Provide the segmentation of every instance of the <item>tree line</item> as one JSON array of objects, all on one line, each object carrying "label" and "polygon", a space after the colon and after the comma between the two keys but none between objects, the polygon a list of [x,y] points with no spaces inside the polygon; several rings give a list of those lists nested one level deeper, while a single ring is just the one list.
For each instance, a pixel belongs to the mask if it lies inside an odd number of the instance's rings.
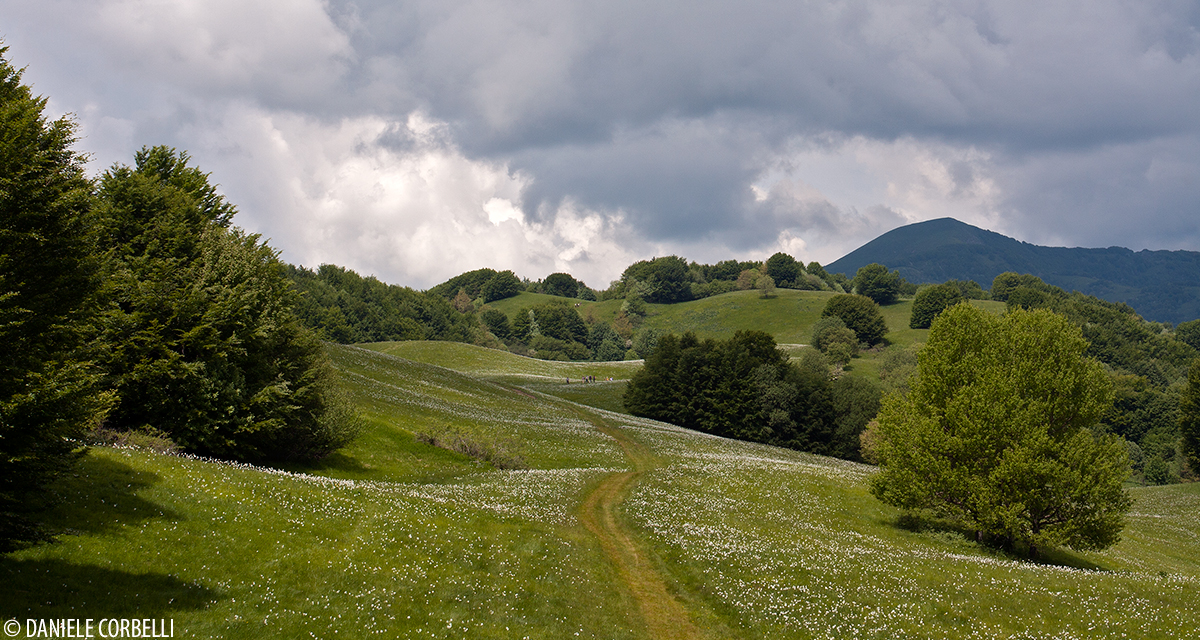
[{"label": "tree line", "polygon": [[693,333],[662,335],[641,369],[630,379],[623,400],[631,414],[666,422],[716,435],[758,442],[854,460],[859,459],[859,435],[879,408],[880,391],[873,383],[859,377],[831,377],[827,360],[819,353],[808,349],[798,362],[792,362],[768,333],[744,330],[728,340],[698,339]]},{"label": "tree line", "polygon": [[294,313],[298,298],[274,249],[231,224],[236,211],[185,154],[165,147],[143,147],[130,165],[116,164],[93,181],[84,174],[86,155],[75,150],[76,124],[66,117],[51,121],[45,115],[46,98],[34,96],[0,48],[0,340],[6,351],[0,361],[0,546],[7,547],[42,536],[30,515],[34,498],[81,455],[83,442],[101,431],[133,432],[168,438],[189,452],[244,460],[290,460],[317,458],[347,443],[357,431],[357,418],[338,394],[318,337]]}]

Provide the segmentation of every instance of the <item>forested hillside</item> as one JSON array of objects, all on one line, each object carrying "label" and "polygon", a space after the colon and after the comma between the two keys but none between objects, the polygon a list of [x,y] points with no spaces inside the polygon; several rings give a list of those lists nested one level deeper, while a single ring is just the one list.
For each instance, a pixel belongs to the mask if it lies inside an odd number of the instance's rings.
[{"label": "forested hillside", "polygon": [[1200,251],[1132,251],[1121,247],[1095,248],[1044,247],[1026,243],[949,218],[942,218],[901,227],[884,234],[826,267],[831,272],[852,275],[860,268],[871,263],[880,263],[898,271],[907,280],[917,283],[934,283],[954,279],[989,283],[1002,272],[1029,273],[1068,291],[1075,290],[1113,302],[1125,302],[1147,319],[1175,323],[1200,318]]}]

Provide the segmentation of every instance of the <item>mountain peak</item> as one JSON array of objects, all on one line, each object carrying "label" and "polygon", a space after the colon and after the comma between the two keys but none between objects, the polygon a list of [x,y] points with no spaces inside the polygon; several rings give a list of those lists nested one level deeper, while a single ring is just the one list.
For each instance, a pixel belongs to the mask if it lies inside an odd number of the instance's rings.
[{"label": "mountain peak", "polygon": [[1127,303],[1148,319],[1176,323],[1200,317],[1200,251],[1132,251],[1121,246],[1104,249],[1049,247],[1030,244],[947,217],[907,225],[887,232],[825,267],[827,271],[852,276],[865,264],[879,263],[898,271],[905,279],[915,283],[940,282],[953,279],[974,280],[987,289],[995,276],[1007,271],[1033,274],[1050,284],[1117,302]]}]

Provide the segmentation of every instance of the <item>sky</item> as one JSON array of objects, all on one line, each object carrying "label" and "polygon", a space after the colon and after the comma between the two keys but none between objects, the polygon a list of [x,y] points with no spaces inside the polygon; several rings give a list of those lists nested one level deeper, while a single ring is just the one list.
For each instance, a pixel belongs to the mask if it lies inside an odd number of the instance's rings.
[{"label": "sky", "polygon": [[52,115],[73,114],[94,175],[131,160],[141,146],[163,144],[185,151],[239,210],[234,224],[267,238],[287,262],[313,267],[332,262],[391,283],[424,289],[464,271],[489,266],[536,280],[563,270],[602,290],[633,261],[672,254],[699,261],[764,259],[778,251],[825,265],[898,225],[948,216],[1038,245],[1200,250],[1200,3],[1190,0],[762,1],[374,0],[0,0],[0,38]]}]

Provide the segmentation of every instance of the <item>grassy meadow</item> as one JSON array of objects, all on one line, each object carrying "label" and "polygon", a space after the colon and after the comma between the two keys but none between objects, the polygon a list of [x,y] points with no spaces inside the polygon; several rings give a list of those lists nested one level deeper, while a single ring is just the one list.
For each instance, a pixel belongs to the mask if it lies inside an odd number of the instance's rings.
[{"label": "grassy meadow", "polygon": [[[727,440],[596,408],[631,371],[629,364],[548,363],[451,343],[386,343],[364,347],[329,346],[344,387],[367,421],[362,438],[318,465],[279,470],[129,449],[92,448],[74,473],[54,487],[62,502],[50,513],[58,540],[0,557],[0,616],[7,618],[153,617],[174,619],[177,637],[632,638],[698,637],[703,638],[1179,638],[1200,634],[1200,517],[1200,483],[1130,489],[1137,501],[1120,544],[1102,553],[1059,552],[1035,564],[978,546],[952,528],[900,522],[897,511],[874,500],[866,491],[869,466],[760,445]],[[582,523],[581,506],[614,473],[629,481],[605,509],[691,623],[671,631],[645,623],[642,588],[612,556],[612,542]],[[452,432],[521,457],[525,468],[506,470],[421,442],[417,433]],[[616,383],[568,386],[557,379],[585,373],[617,379]],[[903,302],[887,310],[889,324],[902,314]],[[596,397],[566,398],[567,389]]]}]

